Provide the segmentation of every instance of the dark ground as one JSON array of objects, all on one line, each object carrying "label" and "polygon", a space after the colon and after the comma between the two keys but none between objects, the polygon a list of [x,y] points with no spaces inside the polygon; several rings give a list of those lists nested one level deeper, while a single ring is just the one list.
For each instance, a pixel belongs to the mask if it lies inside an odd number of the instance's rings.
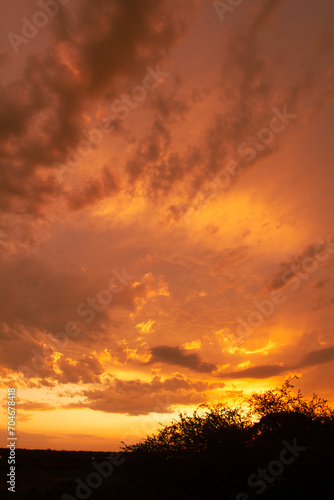
[{"label": "dark ground", "polygon": [[78,477],[85,479],[89,473],[93,472],[92,463],[94,460],[99,463],[107,459],[108,453],[104,452],[63,451],[43,450],[36,450],[16,449],[16,490],[15,494],[8,492],[8,488],[6,475],[9,471],[9,466],[7,460],[9,454],[8,450],[1,448],[0,453],[1,457],[0,462],[0,498],[29,499],[35,499],[33,500],[60,498],[63,493],[68,492],[75,497],[75,490],[71,493],[73,486],[76,486],[75,478]]},{"label": "dark ground", "polygon": [[88,475],[96,471],[92,466],[93,461],[100,463],[106,460],[109,454],[104,452],[84,452],[16,449],[16,494],[8,492],[5,478],[8,471],[7,457],[8,450],[0,449],[1,458],[0,463],[0,498],[43,500],[61,499],[66,500],[76,499],[155,500],[195,500],[199,499],[218,500],[235,500],[240,492],[246,492],[250,496],[241,497],[237,500],[255,499],[266,500],[316,500],[334,498],[334,445],[332,437],[328,443],[308,443],[308,447],[293,464],[287,465],[281,475],[271,484],[267,484],[264,492],[260,495],[256,493],[256,488],[247,487],[247,478],[260,467],[266,467],[271,460],[277,458],[282,447],[281,442],[260,442],[257,449],[245,446],[227,450],[231,460],[226,459],[225,452],[215,452],[210,455],[203,453],[168,458],[164,455],[141,456],[140,452],[131,454],[122,454],[125,458],[125,462],[114,469],[111,476],[102,480],[100,487],[87,490],[80,490],[78,495],[76,478],[80,477],[86,485]]}]

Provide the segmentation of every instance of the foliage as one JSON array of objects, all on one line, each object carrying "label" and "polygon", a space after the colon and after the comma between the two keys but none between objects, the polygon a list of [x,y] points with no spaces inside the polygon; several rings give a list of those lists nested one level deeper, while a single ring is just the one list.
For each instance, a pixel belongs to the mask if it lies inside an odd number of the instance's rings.
[{"label": "foliage", "polygon": [[[244,431],[250,431],[258,419],[269,415],[296,414],[304,415],[314,422],[322,423],[334,421],[334,410],[328,405],[326,400],[314,394],[311,400],[305,399],[300,389],[295,396],[292,390],[294,387],[288,379],[281,387],[261,393],[252,393],[250,397],[244,399],[247,408],[241,405],[235,408],[230,408],[227,404],[221,403],[214,405],[206,403],[201,405],[189,416],[185,413],[179,412],[179,419],[166,426],[155,434],[147,437],[143,443],[123,447],[123,451],[132,452],[136,451],[148,453],[164,453],[175,456],[179,452],[202,453],[212,447],[214,443],[218,446],[224,446],[230,437],[236,440],[237,436],[244,438],[252,433]],[[288,422],[293,422],[292,417]],[[206,409],[205,413],[200,411]]]},{"label": "foliage", "polygon": [[294,394],[292,382],[286,381],[281,387],[259,393],[253,393],[234,408],[222,403],[215,405],[201,404],[191,416],[180,412],[177,419],[140,443],[123,448],[127,457],[125,466],[118,473],[130,489],[120,490],[123,499],[131,498],[186,499],[208,498],[235,499],[239,493],[247,491],[251,499],[254,492],[248,481],[255,471],[265,468],[271,463],[277,463],[283,448],[283,443],[296,444],[306,450],[290,465],[284,466],[284,472],[266,484],[266,490],[261,496],[262,500],[277,500],[283,498],[310,499],[326,498],[332,490],[332,472],[334,461],[334,410],[328,405],[326,400],[315,395],[307,400],[299,390]]},{"label": "foliage", "polygon": [[278,412],[294,412],[302,414],[314,420],[323,422],[334,419],[334,410],[328,405],[326,400],[314,394],[311,400],[305,399],[300,389],[295,396],[292,391],[294,387],[288,379],[282,386],[273,390],[268,390],[263,393],[253,393],[246,401],[250,407],[254,416],[258,416],[262,417],[266,415]]},{"label": "foliage", "polygon": [[[227,429],[231,435],[233,431],[239,431],[248,428],[251,423],[246,413],[238,408],[236,409],[230,408],[225,404],[211,405],[206,403],[199,406],[190,417],[184,413],[179,412],[179,419],[168,426],[166,426],[156,434],[152,436],[148,436],[144,442],[131,446],[124,446],[125,451],[156,452],[166,453],[168,455],[186,451],[193,453],[200,453],[212,447],[213,443],[223,445],[223,437],[227,438]],[[204,413],[200,411],[206,409]]]}]

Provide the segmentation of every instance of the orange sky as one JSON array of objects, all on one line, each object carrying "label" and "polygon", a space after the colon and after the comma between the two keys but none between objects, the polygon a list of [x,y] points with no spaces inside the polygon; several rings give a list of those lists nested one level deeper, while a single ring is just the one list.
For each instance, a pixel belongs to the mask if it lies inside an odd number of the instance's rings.
[{"label": "orange sky", "polygon": [[0,122],[1,159],[0,174],[0,341],[2,404],[6,405],[6,387],[18,386],[18,447],[95,450],[118,449],[121,440],[134,442],[174,419],[178,411],[192,411],[202,402],[237,401],[252,391],[273,388],[297,374],[296,386],[308,396],[316,393],[334,403],[333,277],[334,259],[332,137],[333,128],[334,66],[333,1],[246,0],[225,10],[228,1],[70,0],[62,3],[12,0],[1,17],[0,59],[2,67]]}]

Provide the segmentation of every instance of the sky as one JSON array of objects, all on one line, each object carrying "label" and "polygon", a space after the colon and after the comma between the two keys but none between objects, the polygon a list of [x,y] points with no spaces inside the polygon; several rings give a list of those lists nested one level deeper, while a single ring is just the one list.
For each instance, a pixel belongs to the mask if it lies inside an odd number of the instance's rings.
[{"label": "sky", "polygon": [[[171,422],[181,411],[191,413],[203,402],[237,404],[254,391],[273,389],[289,378],[309,398],[315,393],[334,403],[334,362],[333,315],[334,293],[333,164],[334,41],[332,0],[225,0],[95,0],[13,0],[4,6],[0,22],[1,103],[0,112],[0,329],[1,421],[6,422],[7,387],[17,387],[17,447],[108,451],[118,449],[122,441],[131,444]],[[7,435],[4,423],[1,440]]]}]

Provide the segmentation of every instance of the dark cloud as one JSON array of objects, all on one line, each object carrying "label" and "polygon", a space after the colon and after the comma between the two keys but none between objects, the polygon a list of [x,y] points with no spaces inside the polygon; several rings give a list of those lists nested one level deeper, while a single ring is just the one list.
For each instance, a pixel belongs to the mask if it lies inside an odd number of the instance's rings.
[{"label": "dark cloud", "polygon": [[[134,183],[145,175],[147,176],[151,172],[154,176],[154,169],[157,163],[161,163],[161,159],[162,154],[170,143],[170,135],[169,131],[160,119],[156,119],[153,124],[150,134],[139,141],[133,155],[127,160],[126,169],[129,176],[130,185]],[[155,172],[155,178],[157,175]]]},{"label": "dark cloud", "polygon": [[18,400],[17,407],[19,411],[48,411],[56,409],[56,407],[47,403],[45,403],[37,401],[22,401]]},{"label": "dark cloud", "polygon": [[[241,29],[229,37],[228,44],[221,53],[223,58],[220,87],[220,93],[217,109],[210,123],[206,124],[201,143],[201,167],[199,171],[194,164],[192,177],[188,182],[188,201],[170,207],[170,216],[177,220],[188,211],[193,212],[196,195],[201,195],[203,206],[212,197],[231,187],[237,180],[240,172],[258,160],[273,153],[278,147],[278,139],[274,140],[270,143],[255,148],[249,141],[255,139],[259,131],[268,126],[273,116],[272,107],[289,104],[291,113],[304,84],[299,82],[287,91],[287,95],[277,97],[278,90],[275,81],[274,69],[271,60],[262,53],[259,47],[260,37],[264,28],[270,23],[273,15],[284,0],[264,0],[254,9],[250,18]],[[223,177],[216,182],[212,180],[212,175],[222,174],[232,161],[238,170],[238,175],[228,175],[228,181]]]},{"label": "dark cloud", "polygon": [[89,206],[91,206],[103,199],[109,197],[118,192],[118,183],[112,171],[112,169],[105,165],[102,171],[101,177],[97,179],[92,179],[85,181],[85,187],[79,192],[75,192],[68,195],[68,205],[71,210],[79,210]]},{"label": "dark cloud", "polygon": [[[18,254],[4,262],[0,266],[0,312],[2,320],[9,328],[21,328],[31,332],[35,330],[45,334],[50,333],[55,335],[59,332],[64,332],[65,325],[71,321],[79,323],[82,331],[80,335],[71,337],[74,342],[88,341],[93,336],[96,340],[96,333],[103,331],[103,326],[110,316],[113,309],[118,307],[133,310],[135,306],[136,299],[144,297],[150,288],[150,284],[140,283],[132,284],[130,278],[125,286],[119,281],[127,276],[126,272],[122,279],[122,271],[118,274],[119,280],[110,272],[101,276],[89,276],[79,269],[71,271],[65,270],[60,266],[52,266],[44,259],[33,256],[22,255]],[[119,293],[110,294],[112,299],[108,305],[99,301],[99,296],[106,300],[108,285],[113,277],[115,287],[120,288]],[[95,301],[96,307],[87,302],[91,300]]]},{"label": "dark cloud", "polygon": [[[33,330],[29,333],[22,325],[12,328],[3,321],[0,325],[0,363],[3,368],[8,369],[12,371],[16,371],[20,365],[26,365],[31,366],[31,361],[33,357],[33,349],[39,349],[39,344],[35,338],[37,336],[37,332]],[[47,361],[51,360],[50,359],[49,355],[46,360]],[[52,372],[50,370],[48,374],[49,376]]]},{"label": "dark cloud", "polygon": [[272,377],[283,373],[289,369],[285,366],[273,365],[260,365],[262,366],[257,366],[245,369],[245,370],[226,373],[227,374],[218,375],[222,378],[231,379],[239,379],[248,378],[263,379]]},{"label": "dark cloud", "polygon": [[263,26],[265,26],[270,19],[280,6],[286,0],[263,0],[250,27],[249,32],[253,35],[257,33]]},{"label": "dark cloud", "polygon": [[320,289],[324,287],[329,281],[330,283],[331,277],[328,276],[328,277],[322,279],[318,279],[311,282],[310,283],[310,288],[315,289]]},{"label": "dark cloud", "polygon": [[312,351],[306,354],[298,364],[297,367],[301,368],[306,367],[318,365],[329,362],[334,360],[334,346]]},{"label": "dark cloud", "polygon": [[[257,134],[259,130],[269,123],[272,111],[271,99],[275,88],[271,64],[260,52],[258,46],[258,38],[261,31],[270,20],[271,16],[282,0],[272,1],[266,0],[261,3],[247,25],[230,37],[228,49],[222,67],[223,80],[221,84],[225,108],[224,113],[217,113],[206,135],[206,148],[208,159],[206,167],[206,179],[209,172],[215,173],[223,168],[229,160],[239,161],[243,167],[248,165],[244,158],[239,156],[238,146],[251,135]],[[262,157],[272,152],[272,145],[257,152],[257,157]],[[205,178],[198,177],[195,188],[199,188]],[[231,183],[236,178],[231,177]]]},{"label": "dark cloud", "polygon": [[187,100],[185,96],[182,96],[177,92],[181,83],[180,77],[175,82],[174,88],[170,90],[169,89],[169,93],[164,94],[157,92],[152,97],[152,105],[160,118],[162,123],[167,121],[171,123],[184,119],[186,112],[191,109],[191,101]]},{"label": "dark cloud", "polygon": [[[39,215],[54,196],[60,194],[60,189],[50,168],[54,161],[64,163],[68,146],[75,147],[83,139],[82,130],[85,124],[82,114],[87,113],[98,95],[100,102],[111,99],[124,89],[120,84],[120,78],[136,81],[144,76],[146,66],[155,64],[164,57],[183,34],[197,7],[197,0],[186,0],[181,4],[168,1],[134,0],[129,3],[122,0],[98,0],[93,4],[88,0],[83,0],[72,5],[70,9],[61,9],[55,20],[43,30],[47,34],[37,53],[26,57],[19,78],[0,87],[0,95],[2,103],[0,114],[0,143],[3,161],[0,165],[0,211],[25,213]],[[73,208],[77,209],[80,203],[73,200]],[[100,194],[105,196],[103,189]]]},{"label": "dark cloud", "polygon": [[[71,320],[79,319],[75,309],[86,297],[90,296],[93,288],[83,273],[75,272],[71,276],[60,269],[52,268],[42,259],[31,256],[23,256],[17,255],[0,266],[0,289],[1,305],[0,310],[3,321],[12,326],[21,324],[27,329],[35,329],[55,334],[63,330],[66,323]],[[95,318],[99,321],[100,315],[106,317],[104,310]]]},{"label": "dark cloud", "polygon": [[163,363],[185,367],[197,372],[206,373],[210,373],[218,367],[212,363],[202,362],[198,354],[187,354],[187,351],[183,350],[178,347],[158,346],[151,349],[152,357],[148,364],[157,363]]},{"label": "dark cloud", "polygon": [[289,371],[316,366],[333,361],[334,359],[334,346],[331,346],[317,350],[311,351],[304,356],[299,362],[293,365],[284,365],[283,363],[278,365],[262,365],[249,368],[239,371],[230,372],[220,375],[221,378],[232,379],[252,378],[261,379],[269,378]]},{"label": "dark cloud", "polygon": [[75,95],[75,85],[71,80],[69,70],[58,61],[54,53],[49,56],[32,56],[29,61],[29,65],[23,70],[22,79],[12,83],[5,88],[1,89],[4,106],[0,112],[0,122],[5,125],[9,120],[9,127],[5,126],[0,132],[0,146],[2,153],[2,162],[0,166],[0,188],[1,198],[0,211],[7,212],[40,215],[44,207],[54,196],[59,194],[60,190],[49,167],[53,156],[65,150],[66,145],[79,138],[78,127],[80,122],[79,111],[79,104]]},{"label": "dark cloud", "polygon": [[187,151],[184,155],[174,149],[172,143],[172,131],[175,124],[180,123],[191,108],[193,103],[192,98],[181,94],[181,82],[179,78],[169,76],[170,84],[166,90],[162,87],[154,91],[151,101],[154,117],[150,130],[142,139],[138,140],[134,152],[127,161],[126,165],[130,186],[139,181],[144,181],[148,196],[156,198],[168,194],[178,181],[182,180],[189,169],[192,153]]},{"label": "dark cloud", "polygon": [[96,357],[92,355],[83,355],[81,359],[74,361],[63,356],[57,361],[58,368],[62,371],[61,375],[56,376],[60,383],[74,383],[76,384],[81,383],[85,384],[94,383],[99,383],[100,381],[99,375],[103,374],[103,370],[102,366]]},{"label": "dark cloud", "polygon": [[232,266],[239,263],[243,261],[247,258],[249,247],[245,246],[238,247],[227,249],[222,252],[222,256],[218,258],[212,269],[213,274],[216,275],[224,272]]},{"label": "dark cloud", "polygon": [[[99,0],[93,4],[87,0],[82,0],[62,10],[45,29],[49,43],[45,48],[42,44],[39,53],[29,56],[19,78],[1,88],[3,106],[0,112],[0,144],[3,150],[3,162],[0,166],[0,211],[42,216],[46,207],[55,197],[64,195],[62,186],[57,183],[53,163],[65,164],[69,146],[75,150],[79,142],[85,139],[82,130],[87,127],[84,114],[93,115],[97,96],[103,105],[124,92],[125,86],[142,80],[147,65],[154,65],[162,60],[185,32],[198,7],[198,0],[168,1],[134,0],[130,3],[119,0]],[[197,99],[195,90],[182,94],[180,77],[174,77],[174,85],[166,93],[158,91],[151,97],[155,118],[150,135],[139,141],[134,152],[125,165],[130,187],[138,180],[144,181],[147,191],[152,198],[165,195],[192,170],[194,177],[187,185],[189,201],[208,179],[208,173],[220,170],[227,159],[236,154],[239,143],[267,124],[272,106],[273,75],[268,60],[259,55],[256,39],[282,1],[262,2],[249,23],[231,41],[223,67],[222,98],[228,108],[222,113],[217,113],[205,131],[205,137],[198,157],[194,160],[189,153],[181,154],[171,147],[171,126],[183,119]],[[98,179],[87,180],[87,185],[65,195],[69,209],[80,210],[114,194],[120,187],[114,179],[106,178],[105,170]],[[170,210],[170,216],[178,219],[180,210],[173,206]],[[271,153],[271,147],[267,147],[259,156]],[[200,163],[202,168],[199,174],[197,168]]]},{"label": "dark cloud", "polygon": [[322,250],[321,246],[314,244],[309,244],[299,255],[294,255],[287,261],[279,263],[279,270],[270,281],[268,285],[268,288],[270,291],[282,288],[296,276],[299,272],[306,273],[302,266],[305,262],[307,270],[309,268],[307,264],[309,264],[310,259],[314,259],[317,254]]},{"label": "dark cloud", "polygon": [[[44,28],[45,36],[38,53],[28,56],[16,78],[1,87],[0,136],[3,158],[0,168],[0,211],[41,216],[54,197],[63,195],[63,188],[56,182],[55,171],[49,167],[55,163],[65,164],[68,147],[76,148],[79,142],[85,139],[82,131],[87,125],[83,115],[94,115],[97,101],[104,106],[124,92],[125,88],[142,80],[147,65],[155,65],[165,57],[185,33],[198,8],[198,0],[168,1],[134,0],[130,3],[122,0],[99,0],[93,4],[88,0],[72,3],[70,8],[61,8],[59,15]],[[283,1],[279,0],[264,0],[254,10],[249,22],[232,37],[224,55],[222,66],[221,98],[224,102],[224,111],[216,113],[210,124],[206,124],[202,143],[195,160],[188,152],[183,155],[171,147],[172,125],[183,120],[197,99],[195,88],[183,93],[180,78],[175,75],[173,88],[165,92],[156,91],[152,96],[152,106],[155,114],[154,123],[148,136],[138,141],[133,156],[128,159],[126,166],[130,187],[138,180],[144,181],[147,191],[151,197],[165,195],[191,171],[194,177],[187,185],[189,199],[193,200],[194,192],[202,188],[210,173],[218,172],[231,157],[235,157],[240,143],[269,123],[275,92],[275,81],[271,61],[260,53],[257,40]],[[87,182],[87,186],[65,195],[70,209],[79,210],[115,193],[120,187],[103,172],[100,177]],[[312,84],[303,77],[285,96],[284,104],[294,106],[303,88]],[[169,214],[179,220],[181,211],[173,204]],[[269,145],[258,157],[271,153],[275,146]]]},{"label": "dark cloud", "polygon": [[321,301],[323,302],[319,302],[314,306],[312,307],[312,311],[317,311],[326,307],[331,306],[334,304],[334,297],[330,298],[332,299]]},{"label": "dark cloud", "polygon": [[111,413],[125,413],[131,415],[140,415],[147,414],[151,412],[160,413],[169,413],[172,411],[170,407],[177,404],[199,404],[207,399],[206,391],[212,389],[224,387],[224,383],[210,383],[202,381],[190,380],[181,375],[178,375],[164,380],[156,376],[151,382],[143,382],[140,380],[122,380],[115,378],[108,385],[102,389],[85,390],[77,394],[86,399],[78,403],[72,403],[65,406],[67,408],[89,408],[97,411],[101,411]]},{"label": "dark cloud", "polygon": [[[53,349],[49,351],[49,355],[41,352],[40,346],[35,345],[33,351],[27,351],[27,357],[21,360],[21,364],[11,367],[12,370],[23,374],[24,378],[21,382],[28,387],[53,387],[57,384],[87,384],[100,383],[100,376],[103,372],[103,367],[94,354],[78,356],[78,359],[72,359],[63,355],[56,361],[50,356],[54,353]],[[16,357],[15,362],[19,361]],[[29,407],[26,409],[35,409]],[[35,379],[34,383],[31,379]],[[49,408],[45,407],[46,411]]]}]

